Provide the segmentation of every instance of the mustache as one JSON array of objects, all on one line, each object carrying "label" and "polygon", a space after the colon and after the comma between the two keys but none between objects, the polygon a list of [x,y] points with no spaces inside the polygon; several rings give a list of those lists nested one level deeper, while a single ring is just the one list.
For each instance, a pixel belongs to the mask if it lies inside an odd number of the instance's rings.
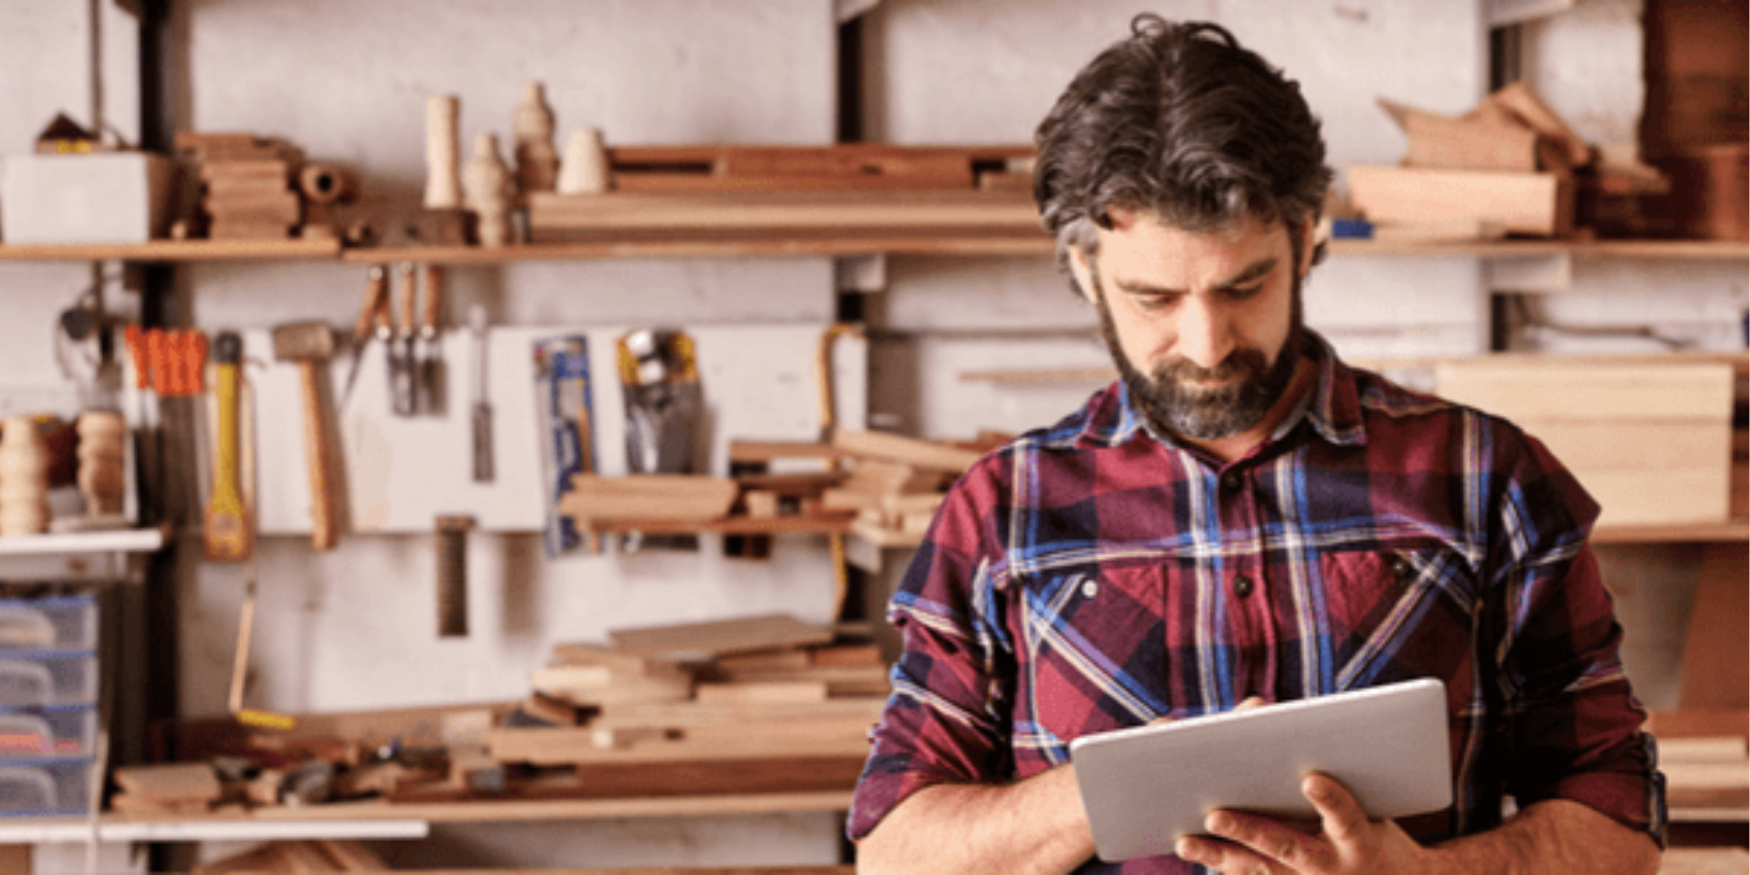
[{"label": "mustache", "polygon": [[1269,366],[1262,352],[1255,349],[1240,349],[1233,352],[1212,368],[1205,368],[1185,358],[1181,357],[1160,363],[1154,368],[1153,377],[1158,381],[1192,382],[1211,381],[1227,381],[1236,376],[1260,377],[1268,371]]}]

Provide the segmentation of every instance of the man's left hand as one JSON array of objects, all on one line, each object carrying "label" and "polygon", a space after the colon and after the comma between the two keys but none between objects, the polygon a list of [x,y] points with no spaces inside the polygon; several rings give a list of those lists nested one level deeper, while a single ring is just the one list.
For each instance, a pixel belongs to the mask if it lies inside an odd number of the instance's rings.
[{"label": "man's left hand", "polygon": [[1182,838],[1175,849],[1179,856],[1228,875],[1265,875],[1269,873],[1306,873],[1310,875],[1344,875],[1348,873],[1425,873],[1427,852],[1391,820],[1370,821],[1351,793],[1337,781],[1319,773],[1304,778],[1301,790],[1318,812],[1317,832],[1310,832],[1267,817],[1223,810],[1211,812],[1204,823],[1212,836]]}]

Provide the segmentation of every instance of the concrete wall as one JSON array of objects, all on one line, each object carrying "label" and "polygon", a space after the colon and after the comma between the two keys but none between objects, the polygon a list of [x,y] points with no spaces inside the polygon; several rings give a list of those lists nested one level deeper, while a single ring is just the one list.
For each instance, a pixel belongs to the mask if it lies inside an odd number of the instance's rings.
[{"label": "concrete wall", "polygon": [[[827,0],[450,2],[318,0],[295,4],[197,0],[176,4],[175,113],[181,127],[286,137],[310,155],[360,172],[369,199],[383,207],[417,198],[423,183],[422,98],[436,92],[460,96],[463,142],[486,130],[506,138],[522,82],[543,80],[561,130],[597,125],[613,143],[830,142],[835,129],[835,4]],[[511,699],[527,692],[527,676],[557,640],[598,640],[612,627],[782,610],[823,621],[832,611],[830,572],[822,545],[788,538],[770,564],[750,564],[704,553],[544,560],[531,533],[476,536],[469,556],[475,636],[456,642],[434,638],[430,539],[415,534],[347,539],[336,552],[314,557],[302,537],[265,538],[251,705],[293,712]],[[891,258],[886,291],[870,295],[869,422],[932,438],[1024,429],[1062,416],[1095,387],[1091,382],[1014,387],[964,379],[977,370],[1105,365],[1092,315],[1040,259]],[[1072,72],[1125,29],[1135,4],[1062,0],[885,0],[864,21],[866,137],[910,143],[1023,143]],[[1465,0],[1352,0],[1328,5],[1252,0],[1173,0],[1151,6],[1167,17],[1213,17],[1300,80],[1324,126],[1334,165],[1395,162],[1404,142],[1374,100],[1384,96],[1442,112],[1463,112],[1486,93],[1486,31],[1476,4]],[[833,315],[833,264],[821,259],[551,262],[450,271],[450,312],[481,302],[499,325],[611,325],[653,321],[825,324]],[[837,857],[836,817],[804,817],[443,828],[430,843],[380,847],[399,865],[589,866],[823,862]],[[1464,355],[1487,348],[1487,269],[1476,258],[1335,258],[1316,271],[1307,288],[1308,319],[1350,356]],[[1630,139],[1640,102],[1638,2],[1593,0],[1528,30],[1533,84],[1590,139]],[[1742,348],[1734,333],[1746,299],[1742,266],[1603,263],[1577,267],[1573,293],[1541,300],[1553,319],[1661,323],[1712,348]],[[55,111],[90,120],[91,10],[71,2],[0,6],[0,154],[22,152]],[[346,324],[357,304],[363,268],[336,264],[199,264],[177,269],[178,298],[203,328],[260,328],[302,317]],[[86,266],[0,264],[7,318],[0,321],[0,396],[67,393],[49,331],[55,314],[92,281]],[[182,581],[182,706],[189,715],[223,711],[242,586],[241,569],[188,563]],[[1694,561],[1644,548],[1619,563],[1638,585],[1620,598],[1645,698],[1668,703],[1674,657],[1665,649],[1683,624]],[[127,129],[127,55],[112,45],[103,50],[107,104]],[[127,19],[100,2],[106,42],[122,41]],[[112,288],[112,304],[125,312],[133,296]]]}]

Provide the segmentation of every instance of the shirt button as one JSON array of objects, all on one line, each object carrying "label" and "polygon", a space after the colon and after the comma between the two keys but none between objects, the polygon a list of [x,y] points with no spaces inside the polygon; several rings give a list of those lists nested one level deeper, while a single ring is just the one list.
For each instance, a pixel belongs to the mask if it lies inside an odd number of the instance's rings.
[{"label": "shirt button", "polygon": [[1389,569],[1392,575],[1401,580],[1405,579],[1411,576],[1413,570],[1409,561],[1400,555],[1394,555],[1389,562]]},{"label": "shirt button", "polygon": [[1240,575],[1235,578],[1233,585],[1233,590],[1236,596],[1243,599],[1249,596],[1254,591],[1254,583],[1248,576]]},{"label": "shirt button", "polygon": [[1085,579],[1081,585],[1081,595],[1087,599],[1092,599],[1097,596],[1099,588],[1098,584],[1095,580],[1089,579]]},{"label": "shirt button", "polygon": [[1229,493],[1238,492],[1242,487],[1244,482],[1242,475],[1237,472],[1229,472],[1222,475],[1220,479],[1220,485],[1222,490]]}]

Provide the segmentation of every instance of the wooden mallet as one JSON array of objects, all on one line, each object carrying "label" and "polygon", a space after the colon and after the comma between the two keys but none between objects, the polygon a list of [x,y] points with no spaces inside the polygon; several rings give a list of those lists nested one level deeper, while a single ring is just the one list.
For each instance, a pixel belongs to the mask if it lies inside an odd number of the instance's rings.
[{"label": "wooden mallet", "polygon": [[331,328],[323,322],[302,322],[274,327],[272,334],[275,358],[281,361],[295,361],[299,365],[304,413],[304,440],[310,481],[313,548],[319,551],[331,549],[337,541],[338,526],[332,501],[333,459],[318,380],[317,366],[332,356],[335,345]]}]

